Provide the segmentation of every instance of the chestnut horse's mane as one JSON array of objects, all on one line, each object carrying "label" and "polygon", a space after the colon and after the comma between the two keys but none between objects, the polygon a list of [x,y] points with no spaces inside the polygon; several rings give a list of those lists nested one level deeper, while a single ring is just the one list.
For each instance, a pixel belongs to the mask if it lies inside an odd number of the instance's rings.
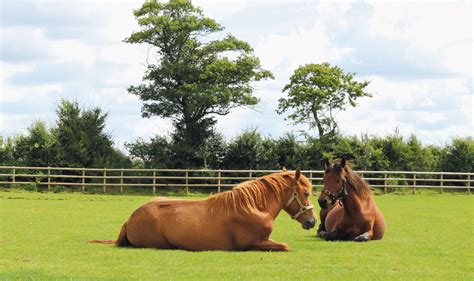
[{"label": "chestnut horse's mane", "polygon": [[371,195],[370,187],[367,182],[354,172],[349,165],[345,165],[344,169],[338,164],[334,164],[333,167],[334,172],[340,174],[342,169],[343,170],[345,171],[345,177],[350,187],[352,187],[355,192],[360,198],[364,200],[368,199]]},{"label": "chestnut horse's mane", "polygon": [[208,200],[217,212],[238,212],[253,213],[266,207],[268,193],[273,192],[277,198],[281,198],[285,191],[285,189],[290,187],[289,183],[294,175],[294,173],[288,172],[282,172],[264,176],[257,179],[244,182],[239,184],[231,190],[211,196]]}]

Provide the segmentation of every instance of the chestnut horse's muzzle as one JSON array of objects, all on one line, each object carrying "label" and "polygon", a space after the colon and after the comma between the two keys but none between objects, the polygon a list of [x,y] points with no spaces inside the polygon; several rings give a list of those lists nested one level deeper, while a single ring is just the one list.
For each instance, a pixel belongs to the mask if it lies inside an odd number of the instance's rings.
[{"label": "chestnut horse's muzzle", "polygon": [[310,219],[306,219],[302,225],[303,228],[307,230],[312,229],[310,228],[314,228],[317,223],[317,219],[315,218],[308,218]]}]

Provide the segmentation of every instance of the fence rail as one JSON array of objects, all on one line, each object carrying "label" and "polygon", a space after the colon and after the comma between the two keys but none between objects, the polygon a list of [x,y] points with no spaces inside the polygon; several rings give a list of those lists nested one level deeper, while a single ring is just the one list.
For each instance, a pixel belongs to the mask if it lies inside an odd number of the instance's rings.
[{"label": "fence rail", "polygon": [[[213,170],[201,169],[197,170],[187,169],[143,169],[89,168],[47,167],[28,167],[0,166],[0,186],[11,185],[34,184],[39,187],[50,190],[55,186],[77,187],[84,192],[86,188],[99,187],[105,192],[112,188],[118,188],[122,194],[125,187],[130,188],[144,187],[151,188],[155,195],[157,188],[182,188],[187,194],[191,188],[213,188],[216,192],[220,192],[224,189],[228,189],[243,181],[256,178],[263,175],[279,171],[277,170]],[[360,175],[374,188],[387,192],[400,188],[410,188],[414,192],[418,189],[437,189],[441,192],[447,189],[461,189],[471,193],[471,189],[474,173],[458,172],[424,172],[402,171],[355,171]],[[321,189],[322,185],[323,170],[307,170],[303,172],[311,181],[315,190]]]}]

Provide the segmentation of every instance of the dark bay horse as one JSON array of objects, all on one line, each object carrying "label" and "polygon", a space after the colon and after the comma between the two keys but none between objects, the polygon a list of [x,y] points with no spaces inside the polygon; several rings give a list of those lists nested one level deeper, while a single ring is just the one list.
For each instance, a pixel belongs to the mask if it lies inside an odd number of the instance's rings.
[{"label": "dark bay horse", "polygon": [[324,187],[317,201],[322,208],[320,213],[321,223],[317,235],[327,240],[351,240],[359,242],[382,239],[384,234],[385,226],[384,217],[376,205],[371,195],[369,185],[352,170],[343,158],[339,164],[331,164],[327,159],[323,181]]},{"label": "dark bay horse", "polygon": [[273,226],[274,220],[283,208],[292,218],[300,222],[305,230],[315,227],[316,221],[315,214],[309,198],[312,188],[310,182],[299,170],[295,172],[281,172],[268,175],[238,185],[231,190],[211,196],[204,200],[171,200],[160,198],[149,201],[134,211],[122,227],[115,245],[121,247],[140,247],[166,249],[181,249],[194,251],[217,250],[250,250],[273,251],[288,251],[288,246],[283,243],[278,243],[269,239]]}]

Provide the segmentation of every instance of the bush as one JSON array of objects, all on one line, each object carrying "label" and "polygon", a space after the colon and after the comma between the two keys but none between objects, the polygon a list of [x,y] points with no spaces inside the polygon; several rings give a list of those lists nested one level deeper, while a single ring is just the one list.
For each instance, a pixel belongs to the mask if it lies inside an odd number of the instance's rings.
[{"label": "bush", "polygon": [[24,190],[29,191],[38,191],[37,184],[35,183],[30,183],[25,185],[21,188]]},{"label": "bush", "polygon": [[66,188],[63,186],[53,186],[51,189],[52,192],[54,193],[58,193],[66,191]]}]

